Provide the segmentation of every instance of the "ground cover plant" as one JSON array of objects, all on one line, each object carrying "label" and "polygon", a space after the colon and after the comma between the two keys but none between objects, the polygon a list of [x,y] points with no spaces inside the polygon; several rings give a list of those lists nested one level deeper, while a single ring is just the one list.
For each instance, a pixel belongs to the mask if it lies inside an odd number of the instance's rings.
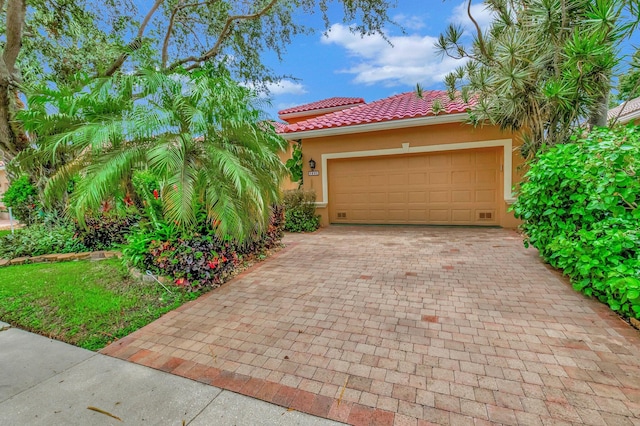
[{"label": "ground cover plant", "polygon": [[54,254],[80,252],[84,252],[88,251],[87,247],[82,244],[76,237],[76,230],[73,224],[62,219],[51,219],[41,223],[36,223],[23,228],[15,229],[13,233],[7,230],[4,234],[0,234],[0,259],[11,259],[26,256],[35,256],[47,254]]},{"label": "ground cover plant", "polygon": [[172,288],[170,293],[154,282],[143,282],[133,279],[117,258],[98,262],[84,261],[23,265],[0,268],[0,319],[15,326],[91,350],[98,350],[118,338],[125,336],[156,319],[165,313],[196,297],[198,293],[189,293],[178,288]]},{"label": "ground cover plant", "polygon": [[585,137],[574,137],[571,143],[556,146],[541,155],[532,163],[518,194],[518,199],[513,208],[516,217],[525,221],[522,227],[526,238],[525,243],[536,247],[544,259],[570,277],[574,288],[605,303],[623,316],[640,318],[640,209],[638,205],[640,198],[640,126],[628,126],[611,130],[604,128],[594,130]]}]

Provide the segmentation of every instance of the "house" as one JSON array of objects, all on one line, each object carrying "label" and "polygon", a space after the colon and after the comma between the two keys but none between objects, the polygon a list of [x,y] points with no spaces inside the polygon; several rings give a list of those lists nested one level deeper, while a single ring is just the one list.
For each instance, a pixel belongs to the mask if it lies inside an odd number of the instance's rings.
[{"label": "house", "polygon": [[633,121],[636,124],[640,124],[640,97],[629,100],[629,101],[609,110],[607,116],[607,121],[611,123],[614,119],[620,124],[626,124]]},{"label": "house", "polygon": [[425,91],[421,98],[414,92],[403,93],[370,103],[360,98],[332,98],[281,111],[278,116],[288,124],[278,128],[279,132],[285,139],[302,143],[304,188],[316,191],[318,211],[323,227],[332,224],[400,224],[477,225],[515,227],[519,223],[507,209],[513,201],[512,186],[522,178],[518,168],[523,162],[512,134],[503,132],[495,126],[489,125],[475,127],[465,123],[468,117],[467,110],[474,105],[475,100],[464,101],[459,96],[452,101],[445,91]]},{"label": "house", "polygon": [[7,176],[4,162],[0,161],[0,219],[8,219],[8,214],[9,213],[5,212],[6,208],[2,201],[4,194],[8,188],[9,184]]}]

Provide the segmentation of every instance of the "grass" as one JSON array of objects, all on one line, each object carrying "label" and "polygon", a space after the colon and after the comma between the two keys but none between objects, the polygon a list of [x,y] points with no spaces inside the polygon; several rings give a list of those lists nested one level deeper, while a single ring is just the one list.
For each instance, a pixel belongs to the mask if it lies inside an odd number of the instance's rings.
[{"label": "grass", "polygon": [[177,288],[172,288],[173,294],[169,294],[159,284],[143,282],[132,279],[117,258],[97,262],[83,261],[43,264],[30,264],[0,268],[0,319],[17,327],[76,345],[91,350],[99,350],[114,340],[125,336],[156,319],[165,313],[176,308],[187,301],[196,298],[197,294],[184,292]]},{"label": "grass", "polygon": [[11,230],[0,230],[0,237],[2,237],[11,233]]}]

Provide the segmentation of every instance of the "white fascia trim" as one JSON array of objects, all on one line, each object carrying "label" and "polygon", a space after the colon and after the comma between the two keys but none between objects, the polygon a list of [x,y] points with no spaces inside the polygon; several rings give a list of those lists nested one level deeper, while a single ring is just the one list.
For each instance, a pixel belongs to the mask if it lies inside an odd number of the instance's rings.
[{"label": "white fascia trim", "polygon": [[638,110],[633,112],[626,115],[621,116],[619,120],[621,124],[626,124],[633,120],[640,118],[640,109]]},{"label": "white fascia trim", "polygon": [[433,116],[395,120],[380,122],[355,125],[350,125],[323,129],[286,133],[281,133],[280,136],[286,139],[291,140],[315,138],[330,136],[361,133],[412,127],[451,123],[460,122],[464,122],[468,117],[467,113],[459,113],[457,114],[449,114],[437,116]]},{"label": "white fascia trim", "polygon": [[511,191],[512,185],[512,156],[513,146],[512,139],[501,139],[499,140],[494,140],[434,145],[410,147],[410,143],[403,143],[401,148],[332,153],[326,153],[321,155],[322,169],[322,201],[316,203],[316,205],[323,204],[325,208],[329,201],[328,190],[328,160],[333,159],[358,158],[380,156],[435,152],[483,148],[490,147],[502,147],[504,160],[503,169],[503,183],[504,187],[503,196],[505,202],[511,202],[515,199]]},{"label": "white fascia trim", "polygon": [[302,117],[310,115],[320,114],[322,115],[354,107],[355,106],[364,105],[364,103],[350,104],[339,106],[324,108],[308,110],[304,111],[278,115],[278,117],[284,120],[291,118],[295,118]]}]

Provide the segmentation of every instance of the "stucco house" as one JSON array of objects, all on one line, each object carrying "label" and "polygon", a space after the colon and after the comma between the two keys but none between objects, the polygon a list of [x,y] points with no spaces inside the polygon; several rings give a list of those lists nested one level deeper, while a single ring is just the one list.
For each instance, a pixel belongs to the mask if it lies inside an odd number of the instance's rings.
[{"label": "stucco house", "polygon": [[609,110],[607,116],[609,122],[617,118],[617,123],[622,124],[626,124],[630,122],[634,122],[636,124],[640,124],[640,97],[629,100],[629,101]]},{"label": "stucco house", "polygon": [[461,98],[451,100],[445,91],[425,91],[421,98],[411,91],[369,103],[360,98],[332,98],[280,111],[278,116],[288,124],[277,129],[286,140],[301,142],[304,159],[304,188],[314,190],[317,196],[317,210],[323,226],[331,224],[405,224],[517,226],[518,222],[507,210],[513,201],[512,188],[521,178],[518,166],[523,163],[514,136],[490,125],[475,127],[466,123],[468,109],[473,106],[474,99],[466,102]]}]

